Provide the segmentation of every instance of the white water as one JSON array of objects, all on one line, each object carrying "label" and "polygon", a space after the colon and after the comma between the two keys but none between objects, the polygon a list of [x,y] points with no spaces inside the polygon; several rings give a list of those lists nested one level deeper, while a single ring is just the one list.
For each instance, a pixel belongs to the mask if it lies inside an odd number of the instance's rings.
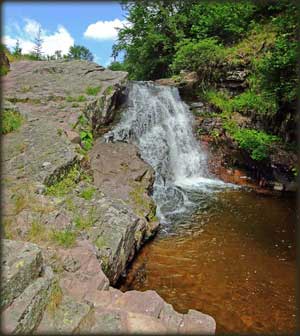
[{"label": "white water", "polygon": [[139,147],[142,158],[154,168],[156,176],[153,191],[153,197],[157,205],[157,214],[161,221],[168,222],[168,216],[185,212],[194,205],[189,194],[192,191],[208,191],[227,186],[223,182],[210,176],[208,172],[206,154],[194,137],[192,131],[192,116],[187,105],[182,102],[177,89],[171,87],[156,85],[150,82],[132,82],[130,86],[127,107],[123,113],[119,124],[110,132],[105,135],[106,141],[123,141],[135,143]]}]

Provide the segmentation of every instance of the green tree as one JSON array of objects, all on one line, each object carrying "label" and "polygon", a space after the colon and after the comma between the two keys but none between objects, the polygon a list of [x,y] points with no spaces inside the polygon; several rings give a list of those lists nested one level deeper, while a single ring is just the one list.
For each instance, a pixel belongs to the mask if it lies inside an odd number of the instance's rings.
[{"label": "green tree", "polygon": [[40,60],[42,57],[42,46],[43,40],[41,36],[41,31],[42,33],[41,27],[39,27],[37,34],[34,40],[34,46],[32,54],[34,55],[36,59]]},{"label": "green tree", "polygon": [[17,40],[16,43],[15,48],[14,46],[13,53],[11,53],[15,56],[20,56],[22,53],[22,48],[20,48],[19,40]]},{"label": "green tree", "polygon": [[83,46],[79,45],[73,45],[75,46],[71,46],[69,50],[68,57],[70,59],[75,59],[82,60],[93,61],[94,58],[93,55],[89,49]]}]

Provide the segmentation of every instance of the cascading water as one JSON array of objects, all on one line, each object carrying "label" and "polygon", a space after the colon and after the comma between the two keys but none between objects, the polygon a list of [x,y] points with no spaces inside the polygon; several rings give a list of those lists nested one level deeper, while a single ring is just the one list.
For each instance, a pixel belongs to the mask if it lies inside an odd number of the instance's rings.
[{"label": "cascading water", "polygon": [[105,135],[106,141],[119,141],[132,142],[139,147],[142,158],[154,168],[156,176],[153,191],[153,197],[157,205],[157,214],[161,222],[168,222],[169,218],[175,214],[182,213],[193,206],[192,197],[193,191],[209,190],[216,187],[223,187],[224,183],[211,177],[207,170],[206,154],[194,137],[192,131],[192,117],[186,104],[181,101],[177,88],[158,85],[151,82],[132,82],[129,86],[129,94],[126,108],[122,115],[120,123],[110,132]]}]

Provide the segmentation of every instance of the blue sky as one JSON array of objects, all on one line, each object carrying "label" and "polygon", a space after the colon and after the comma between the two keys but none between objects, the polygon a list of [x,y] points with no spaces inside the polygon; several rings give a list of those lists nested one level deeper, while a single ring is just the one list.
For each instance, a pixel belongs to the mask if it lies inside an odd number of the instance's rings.
[{"label": "blue sky", "polygon": [[78,44],[86,46],[94,55],[96,62],[106,67],[111,61],[112,46],[116,37],[116,27],[120,27],[126,24],[126,13],[118,2],[72,2],[47,2],[43,3],[33,2],[4,2],[2,7],[3,23],[3,42],[10,48],[14,47],[17,38],[24,53],[32,51],[33,41],[40,25],[42,30],[43,46],[43,50],[44,54],[54,54],[55,50],[62,50],[63,54],[67,53],[70,46],[74,44]]}]

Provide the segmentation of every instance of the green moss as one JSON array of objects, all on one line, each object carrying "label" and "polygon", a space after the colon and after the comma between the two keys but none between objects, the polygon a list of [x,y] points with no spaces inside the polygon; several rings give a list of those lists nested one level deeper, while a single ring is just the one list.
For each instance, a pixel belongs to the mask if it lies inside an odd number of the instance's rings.
[{"label": "green moss", "polygon": [[1,132],[2,134],[6,134],[16,130],[21,126],[24,120],[24,118],[18,112],[11,110],[4,110],[2,114],[2,121]]},{"label": "green moss", "polygon": [[52,237],[53,241],[57,243],[59,245],[67,248],[70,247],[74,246],[77,236],[76,232],[75,232],[68,229],[64,230],[60,230],[62,231],[54,230],[52,233]]},{"label": "green moss", "polygon": [[90,95],[95,96],[100,92],[101,88],[101,86],[91,87],[93,86],[89,86],[85,89],[87,90],[85,91],[87,95]]}]

